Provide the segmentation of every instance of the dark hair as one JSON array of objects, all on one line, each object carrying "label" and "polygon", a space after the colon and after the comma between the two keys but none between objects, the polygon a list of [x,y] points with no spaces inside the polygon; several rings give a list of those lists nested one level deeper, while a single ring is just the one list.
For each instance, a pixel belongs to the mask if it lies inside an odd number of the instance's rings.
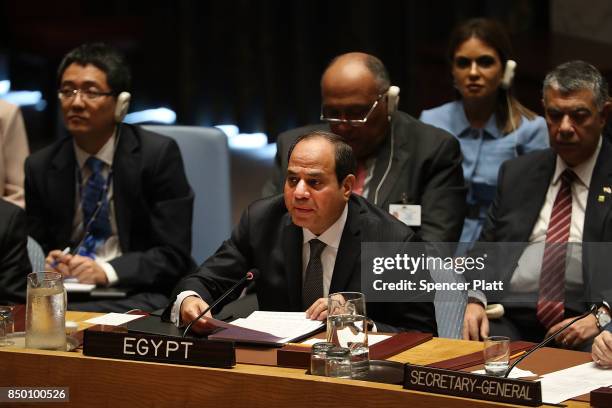
[{"label": "dark hair", "polygon": [[334,146],[335,156],[335,171],[338,183],[341,184],[348,174],[355,174],[357,166],[357,163],[351,147],[347,143],[343,141],[341,137],[331,132],[323,131],[314,131],[309,133],[299,136],[291,146],[288,153],[288,160],[289,160],[296,145],[302,141],[314,138],[322,138],[326,140]]},{"label": "dark hair", "polygon": [[[380,59],[370,54],[358,53],[363,60],[363,64],[373,76],[375,81],[378,92],[382,93],[387,91],[391,85],[390,77],[387,69]],[[342,54],[333,58],[327,66],[324,72],[325,72],[339,59],[348,54]]]},{"label": "dark hair", "polygon": [[86,43],[75,48],[66,54],[59,66],[57,78],[58,86],[60,85],[65,70],[72,64],[77,64],[83,66],[90,64],[100,69],[106,74],[108,84],[114,94],[117,95],[121,92],[130,90],[131,84],[131,76],[129,68],[123,56],[115,49],[103,43]]},{"label": "dark hair", "polygon": [[[506,64],[512,53],[512,48],[509,36],[501,24],[495,20],[483,18],[473,18],[457,25],[451,34],[447,54],[452,67],[456,50],[466,41],[473,37],[478,39],[495,49],[500,59],[502,66],[502,72],[505,70]],[[501,86],[498,90],[496,109],[495,112],[496,116],[497,126],[505,135],[515,130],[519,126],[522,115],[531,120],[536,117],[535,113],[521,105],[511,94],[510,89],[503,89]]]},{"label": "dark hair", "polygon": [[607,81],[603,77],[597,68],[587,62],[579,60],[574,60],[562,64],[556,67],[546,75],[543,85],[543,97],[547,88],[551,88],[557,90],[565,95],[582,90],[588,90],[593,93],[594,101],[598,109],[602,109],[609,97]]}]

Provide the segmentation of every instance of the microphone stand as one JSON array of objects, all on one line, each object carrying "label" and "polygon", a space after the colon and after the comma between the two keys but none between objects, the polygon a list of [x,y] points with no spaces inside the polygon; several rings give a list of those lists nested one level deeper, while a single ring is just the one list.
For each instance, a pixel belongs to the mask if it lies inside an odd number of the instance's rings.
[{"label": "microphone stand", "polygon": [[254,276],[253,272],[250,271],[242,278],[228,290],[219,298],[210,305],[202,312],[188,324],[186,328],[183,333],[182,337],[186,337],[193,324],[201,318],[210,310],[220,303],[224,299],[238,287],[248,280],[253,280]]},{"label": "microphone stand", "polygon": [[527,357],[540,348],[547,344],[559,334],[565,330],[576,322],[594,313],[595,310],[597,310],[597,305],[593,304],[588,311],[577,317],[567,324],[546,338],[544,340],[518,359],[509,367],[504,376],[504,378],[507,378],[512,369],[516,366]]}]

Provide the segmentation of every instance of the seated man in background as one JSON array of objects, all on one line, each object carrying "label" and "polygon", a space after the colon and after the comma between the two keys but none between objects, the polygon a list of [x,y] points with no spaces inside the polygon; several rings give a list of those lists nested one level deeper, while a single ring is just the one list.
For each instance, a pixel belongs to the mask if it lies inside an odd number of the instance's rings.
[{"label": "seated man in background", "polygon": [[190,254],[193,194],[187,182],[179,149],[173,140],[121,122],[127,110],[129,100],[130,72],[121,55],[104,44],[85,44],[68,53],[60,65],[58,73],[59,96],[64,122],[69,135],[27,158],[25,190],[30,234],[48,251],[47,266],[82,283],[92,283],[102,288],[111,287],[128,292],[125,299],[69,303],[69,308],[75,310],[123,312],[135,308],[154,310],[167,304],[169,291],[193,265]]},{"label": "seated man in background", "polygon": [[12,104],[0,99],[0,197],[7,201],[24,208],[25,206],[24,190],[23,186],[24,180],[24,162],[29,153],[28,141],[21,111],[18,106]]},{"label": "seated man in background", "polygon": [[[348,53],[336,57],[324,71],[321,81],[321,92],[322,96],[321,119],[329,124],[294,129],[281,134],[277,140],[277,153],[272,177],[263,188],[264,196],[282,193],[287,163],[287,153],[297,137],[309,130],[330,130],[339,135],[352,148],[358,164],[354,192],[386,211],[395,213],[421,236],[423,240],[433,242],[455,242],[459,240],[466,209],[466,191],[461,163],[461,152],[457,140],[445,131],[423,123],[405,113],[398,111],[399,89],[391,85],[387,70],[379,59],[371,55],[360,53]],[[402,204],[411,205],[399,211],[391,206]]]},{"label": "seated man in background", "polygon": [[[608,302],[612,299],[612,280],[606,259],[610,252],[601,242],[612,242],[612,220],[610,216],[612,175],[612,146],[602,135],[609,108],[607,83],[596,68],[584,61],[571,61],[558,66],[545,77],[543,88],[543,101],[551,148],[533,153],[505,162],[500,169],[497,195],[489,212],[480,240],[484,242],[525,243],[524,249],[502,260],[506,267],[499,277],[505,282],[507,295],[504,315],[500,322],[491,321],[491,334],[538,342],[587,310],[592,302],[599,305],[598,313],[580,320],[556,338],[557,345],[567,348],[590,349],[590,342],[610,319]],[[474,292],[474,297],[465,309],[464,338],[475,340],[489,335],[489,324],[484,307],[485,299]],[[531,293],[538,296],[523,302],[517,302],[518,297],[528,298]]]},{"label": "seated man in background", "polygon": [[24,211],[20,208],[0,198],[0,304],[18,303],[25,304],[26,290],[26,277],[28,273],[32,272],[28,256],[27,249],[26,219]]},{"label": "seated man in background", "polygon": [[[255,290],[261,310],[288,311],[306,311],[308,317],[321,320],[326,318],[327,295],[338,291],[361,291],[361,268],[360,255],[362,242],[410,242],[416,239],[415,233],[408,227],[362,198],[351,193],[355,180],[354,172],[356,164],[351,148],[336,135],[320,130],[299,137],[288,153],[289,158],[283,196],[276,196],[256,201],[247,208],[229,240],[192,275],[187,277],[175,288],[170,317],[177,325],[186,324],[202,312],[216,299],[254,267],[260,271]],[[414,330],[437,333],[433,304],[421,302],[407,303],[381,303],[367,302],[367,316],[375,321],[380,331]],[[205,322],[202,318],[191,327],[196,332],[204,330]]]}]

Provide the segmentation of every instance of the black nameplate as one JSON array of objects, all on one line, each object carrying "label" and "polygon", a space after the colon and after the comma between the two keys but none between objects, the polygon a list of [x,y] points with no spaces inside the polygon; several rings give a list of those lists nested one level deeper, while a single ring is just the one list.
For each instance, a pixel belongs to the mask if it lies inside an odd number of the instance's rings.
[{"label": "black nameplate", "polygon": [[404,365],[404,388],[406,389],[478,399],[529,406],[537,406],[542,405],[542,395],[540,382],[503,378],[435,368],[408,364]]},{"label": "black nameplate", "polygon": [[611,407],[612,405],[612,388],[608,387],[601,387],[590,392],[590,406],[594,408],[598,408]]},{"label": "black nameplate", "polygon": [[83,344],[83,354],[90,356],[163,363],[203,366],[209,367],[230,368],[236,364],[234,343],[187,337],[164,336],[120,331],[101,331],[98,326],[84,331]]}]

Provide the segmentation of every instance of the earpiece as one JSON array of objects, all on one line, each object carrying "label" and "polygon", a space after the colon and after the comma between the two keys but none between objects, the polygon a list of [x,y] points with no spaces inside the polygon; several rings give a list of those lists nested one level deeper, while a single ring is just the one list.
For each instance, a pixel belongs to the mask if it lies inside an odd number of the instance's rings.
[{"label": "earpiece", "polygon": [[115,109],[114,116],[116,123],[121,123],[126,115],[128,110],[131,97],[131,94],[127,92],[121,92],[117,97],[116,107]]},{"label": "earpiece", "polygon": [[387,112],[389,120],[391,119],[391,115],[396,111],[398,107],[399,99],[400,88],[396,86],[390,86],[387,92],[387,107],[388,111]]},{"label": "earpiece", "polygon": [[512,83],[517,65],[517,63],[513,60],[508,60],[507,59],[506,64],[503,76],[501,82],[500,86],[504,89],[509,89]]}]

